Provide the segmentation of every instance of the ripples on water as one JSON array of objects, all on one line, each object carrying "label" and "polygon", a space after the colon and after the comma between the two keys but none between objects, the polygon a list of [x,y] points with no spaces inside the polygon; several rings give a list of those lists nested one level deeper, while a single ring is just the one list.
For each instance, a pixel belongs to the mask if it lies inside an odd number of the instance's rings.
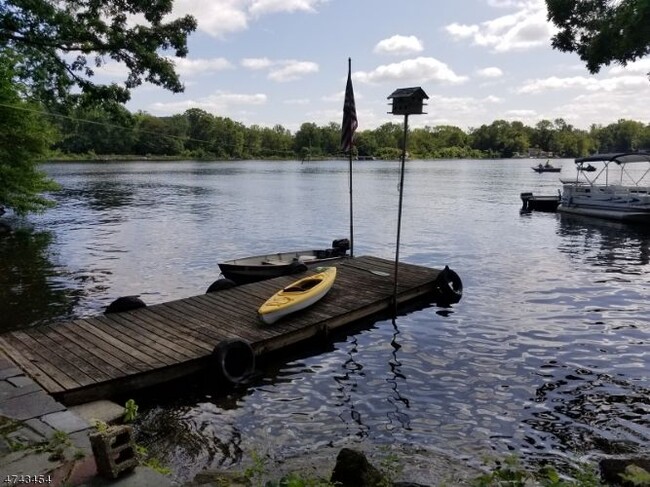
[{"label": "ripples on water", "polygon": [[[200,382],[175,389],[173,394],[138,398],[147,408],[138,425],[141,439],[173,466],[177,479],[189,478],[204,466],[235,465],[254,452],[271,452],[277,459],[336,448],[351,443],[380,445],[411,444],[425,451],[442,451],[473,460],[489,450],[501,454],[514,449],[533,463],[550,457],[569,462],[585,456],[648,449],[650,407],[647,349],[650,315],[647,305],[650,233],[647,229],[553,214],[519,215],[521,191],[554,194],[559,187],[556,176],[534,174],[526,161],[411,161],[407,168],[401,253],[403,260],[436,268],[448,264],[464,278],[464,299],[450,311],[427,307],[339,338],[331,345],[267,369],[253,387],[219,398]],[[347,163],[252,162],[232,163],[51,164],[44,167],[63,185],[58,207],[32,219],[34,229],[0,241],[2,295],[0,314],[4,330],[97,313],[118,295],[140,294],[148,304],[202,293],[218,275],[217,260],[277,249],[322,247],[348,234]],[[394,255],[398,170],[397,163],[366,162],[355,165],[355,252],[390,258]],[[572,162],[564,161],[563,176],[570,174]],[[278,207],[290,217],[279,219]]]}]

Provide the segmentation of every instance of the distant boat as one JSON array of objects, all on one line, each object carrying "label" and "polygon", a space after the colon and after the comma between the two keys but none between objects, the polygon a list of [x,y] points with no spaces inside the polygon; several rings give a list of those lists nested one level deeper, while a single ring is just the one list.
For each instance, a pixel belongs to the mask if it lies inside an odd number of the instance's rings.
[{"label": "distant boat", "polygon": [[591,164],[587,164],[587,166],[583,166],[580,164],[577,168],[578,171],[588,172],[592,172],[596,171],[596,167],[592,166]]},{"label": "distant boat", "polygon": [[315,268],[319,273],[301,279],[280,290],[271,297],[259,308],[258,313],[260,320],[267,324],[271,324],[288,315],[311,306],[324,297],[329,291],[333,285],[336,278],[337,271],[336,267]]},{"label": "distant boat", "polygon": [[[602,168],[596,176],[591,179],[586,175],[580,179],[580,170],[575,180],[562,180],[563,184],[562,196],[558,211],[563,212],[615,220],[634,222],[650,222],[650,185],[647,177],[650,173],[650,151],[603,154],[598,154],[574,160],[580,169],[584,163],[598,162],[603,164]],[[628,171],[627,164],[645,164],[643,175],[637,179],[633,178]],[[630,184],[624,184],[623,175],[629,176]],[[614,176],[611,172],[615,172],[617,176],[618,181],[613,181]],[[616,172],[612,171],[612,167],[617,168]]]},{"label": "distant boat", "polygon": [[561,167],[556,167],[550,164],[548,160],[547,160],[545,164],[541,164],[541,163],[536,166],[531,167],[535,172],[539,173],[548,172],[559,172],[561,171]]}]

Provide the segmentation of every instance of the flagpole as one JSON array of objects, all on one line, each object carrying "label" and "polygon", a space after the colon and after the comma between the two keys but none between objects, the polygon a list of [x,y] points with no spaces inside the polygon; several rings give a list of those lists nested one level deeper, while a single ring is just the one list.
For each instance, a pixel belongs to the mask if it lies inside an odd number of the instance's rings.
[{"label": "flagpole", "polygon": [[[354,258],[354,248],[353,215],[353,184],[352,161],[352,144],[350,144],[349,153],[349,209],[350,231],[350,256]],[[348,58],[349,77],[351,77],[351,58]]]},{"label": "flagpole", "polygon": [[350,247],[350,256],[354,257],[353,214],[353,188],[352,165],[353,154],[352,153],[354,133],[358,126],[358,122],[356,114],[356,108],[354,98],[354,94],[351,77],[351,58],[348,58],[348,74],[345,92],[343,110],[343,118],[341,128],[341,148],[342,152],[348,152],[349,160],[349,205],[350,233],[349,237]]}]

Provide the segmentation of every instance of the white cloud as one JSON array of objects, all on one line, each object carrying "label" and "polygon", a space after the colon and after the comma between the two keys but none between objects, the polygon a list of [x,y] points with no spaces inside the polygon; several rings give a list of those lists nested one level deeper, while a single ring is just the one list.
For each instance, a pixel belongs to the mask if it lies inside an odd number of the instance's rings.
[{"label": "white cloud", "polygon": [[353,77],[357,80],[366,83],[379,83],[395,81],[412,81],[421,83],[428,81],[434,81],[455,84],[465,82],[468,78],[465,76],[459,76],[450,69],[448,65],[434,58],[428,57],[418,57],[418,58],[406,60],[398,63],[378,66],[375,70],[368,72],[361,71],[354,73]]},{"label": "white cloud", "polygon": [[265,69],[273,65],[273,61],[267,58],[246,58],[241,61],[241,65],[249,69],[257,70],[261,69]]},{"label": "white cloud", "polygon": [[268,70],[267,78],[277,82],[284,82],[296,80],[301,78],[308,74],[319,72],[319,64],[309,61],[287,60],[271,60],[267,58],[246,58],[241,61],[242,66],[255,70]]},{"label": "white cloud", "polygon": [[478,33],[479,29],[479,25],[469,25],[453,23],[446,26],[445,29],[451,36],[457,39],[462,39],[471,37]]},{"label": "white cloud", "polygon": [[488,95],[487,97],[483,98],[483,100],[482,101],[490,103],[501,103],[504,101],[503,98],[498,97],[493,95]]},{"label": "white cloud", "polygon": [[537,115],[537,112],[535,110],[525,109],[513,109],[505,111],[505,114],[510,117],[529,118]]},{"label": "white cloud", "polygon": [[246,7],[249,2],[246,0],[175,0],[173,10],[173,16],[178,17],[190,14],[196,17],[198,24],[198,30],[208,34],[214,37],[222,37],[227,34],[244,30],[248,28],[248,20],[249,16]]},{"label": "white cloud", "polygon": [[524,7],[529,2],[518,0],[487,0],[487,4],[492,7],[497,8]]},{"label": "white cloud", "polygon": [[174,63],[176,72],[182,76],[190,76],[202,73],[214,72],[233,68],[233,65],[229,61],[224,58],[202,59],[192,59],[186,58],[168,57],[168,59]]},{"label": "white cloud", "polygon": [[503,72],[500,68],[496,67],[489,67],[477,70],[477,71],[478,76],[485,78],[497,78],[503,76]]},{"label": "white cloud", "polygon": [[537,94],[553,90],[580,89],[584,89],[588,91],[603,91],[608,92],[629,90],[636,91],[639,89],[648,89],[648,80],[641,76],[626,75],[612,78],[600,79],[592,77],[577,76],[571,77],[561,77],[553,76],[543,79],[529,80],[521,87],[516,91],[521,94]]},{"label": "white cloud", "polygon": [[214,37],[220,38],[232,33],[242,31],[247,29],[252,18],[258,18],[264,15],[282,12],[315,12],[317,6],[328,0],[175,0],[172,18],[183,16],[189,14],[194,15],[198,23],[198,30]]},{"label": "white cloud", "polygon": [[309,105],[311,100],[304,98],[301,99],[288,99],[283,101],[284,104],[293,105]]},{"label": "white cloud", "polygon": [[157,102],[150,105],[149,110],[153,113],[164,115],[182,113],[188,109],[198,107],[211,113],[223,116],[240,106],[261,105],[267,103],[267,95],[259,93],[257,94],[242,94],[218,91],[203,98],[180,100],[167,103],[161,102]]},{"label": "white cloud", "polygon": [[412,54],[420,52],[424,49],[421,41],[416,36],[410,36],[394,35],[392,37],[382,40],[375,46],[374,51],[375,53],[384,54],[399,55]]},{"label": "white cloud", "polygon": [[445,30],[454,38],[458,40],[471,38],[475,45],[491,48],[494,52],[506,52],[516,50],[524,50],[539,46],[550,45],[550,38],[556,29],[548,22],[545,4],[542,0],[532,0],[523,2],[509,1],[493,1],[489,3],[493,6],[504,7],[518,7],[516,12],[477,24],[465,24],[453,23],[446,26]]},{"label": "white cloud", "polygon": [[558,106],[546,113],[541,118],[551,119],[558,118],[564,118],[567,122],[575,124],[578,128],[588,128],[587,124],[605,124],[614,123],[620,119],[637,120],[647,120],[647,108],[650,104],[650,90],[646,89],[634,93],[597,91],[579,95],[571,102]]},{"label": "white cloud", "polygon": [[613,75],[638,73],[641,74],[646,74],[650,72],[650,58],[644,58],[631,63],[629,63],[625,66],[618,65],[613,67],[609,69],[609,73]]},{"label": "white cloud", "polygon": [[249,11],[252,15],[257,16],[271,13],[303,11],[308,12],[315,12],[318,4],[323,3],[324,0],[254,0],[249,7]]},{"label": "white cloud", "polygon": [[114,79],[118,78],[123,80],[129,75],[129,71],[125,64],[111,61],[99,67],[93,67],[94,74],[98,76],[103,76]]},{"label": "white cloud", "polygon": [[272,67],[268,75],[269,79],[279,82],[285,82],[299,79],[308,74],[319,72],[319,65],[313,62],[289,60],[291,61],[282,61],[279,66]]}]

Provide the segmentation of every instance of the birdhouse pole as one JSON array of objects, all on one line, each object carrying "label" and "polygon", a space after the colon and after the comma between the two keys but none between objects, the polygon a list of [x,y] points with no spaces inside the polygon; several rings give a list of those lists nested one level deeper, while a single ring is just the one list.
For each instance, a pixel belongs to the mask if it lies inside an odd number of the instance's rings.
[{"label": "birdhouse pole", "polygon": [[410,114],[423,114],[423,100],[428,98],[425,92],[419,87],[412,88],[398,89],[387,98],[392,100],[392,114],[397,115],[404,115],[404,122],[403,143],[400,169],[398,215],[394,271],[393,295],[392,299],[393,305],[393,318],[396,319],[398,308],[397,302],[398,286],[399,254],[401,235],[401,226],[403,203],[405,164],[407,152],[408,118]]}]

